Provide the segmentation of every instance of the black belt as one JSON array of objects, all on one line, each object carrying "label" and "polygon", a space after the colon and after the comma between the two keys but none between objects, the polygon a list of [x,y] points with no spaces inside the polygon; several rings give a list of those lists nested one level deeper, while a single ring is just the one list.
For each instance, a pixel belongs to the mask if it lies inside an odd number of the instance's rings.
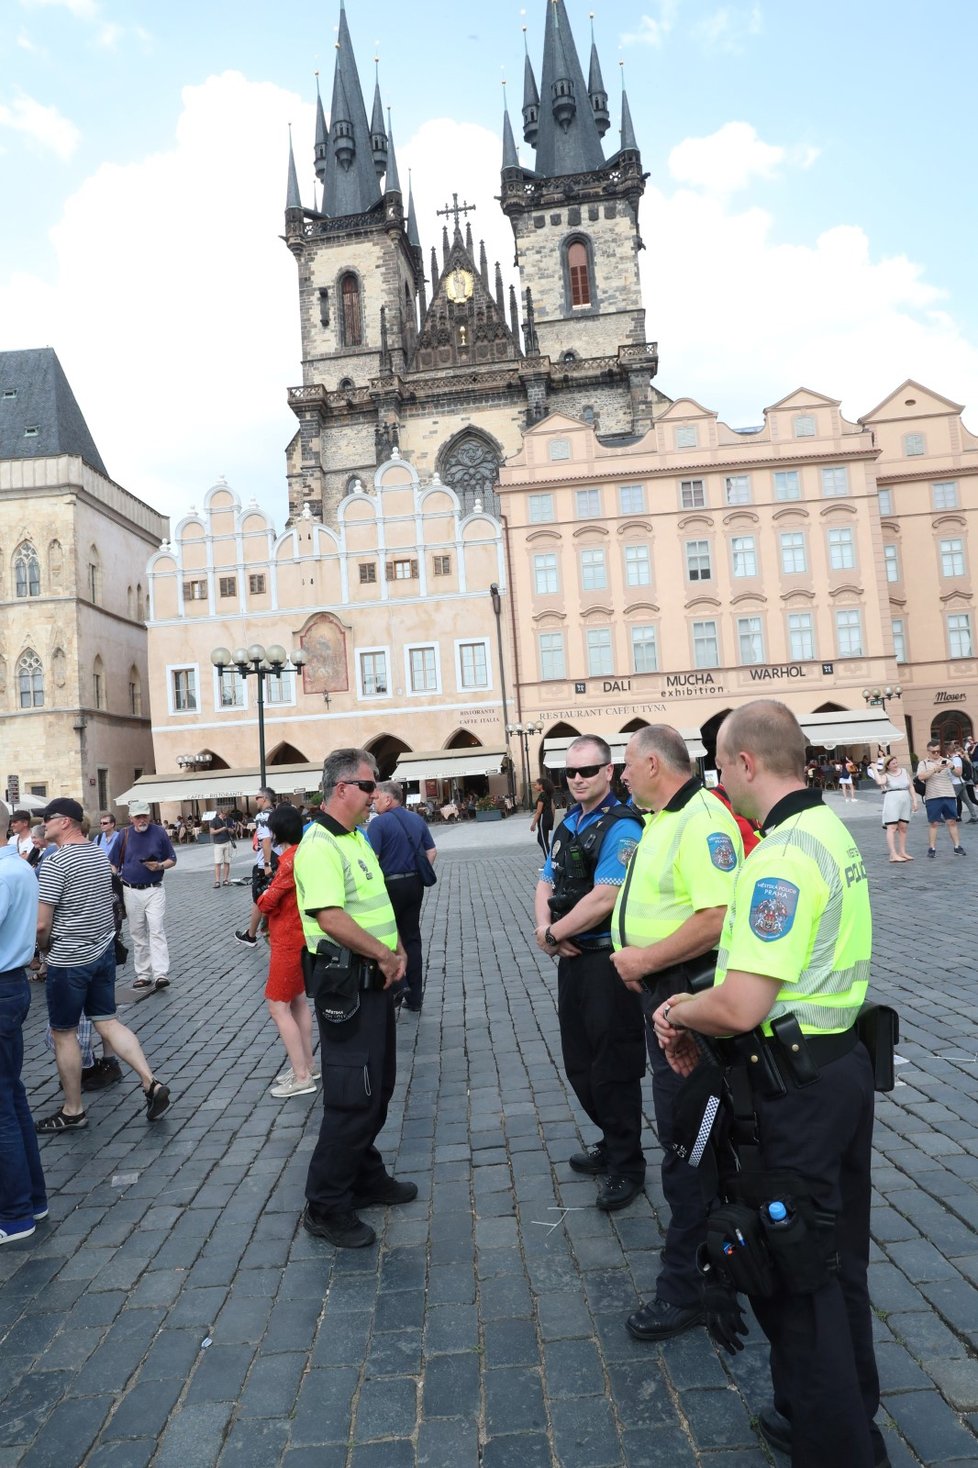
[{"label": "black belt", "polygon": [[5,971],[0,971],[0,980],[13,979],[23,979],[26,971],[26,963],[14,967]]},{"label": "black belt", "polygon": [[404,880],[412,878],[418,878],[419,874],[415,871],[407,872],[389,875],[385,876],[385,881],[388,882]]},{"label": "black belt", "polygon": [[[782,1079],[798,1084],[797,1079],[792,1072],[791,1053],[775,1036],[762,1036],[752,1033],[732,1039],[712,1040],[710,1045],[724,1063],[744,1066],[749,1075],[764,1076],[765,1069],[758,1051],[762,1049],[769,1052],[774,1059]],[[850,1053],[858,1043],[860,1037],[856,1025],[842,1032],[827,1034],[804,1034],[804,1049],[811,1062],[820,1069]]]},{"label": "black belt", "polygon": [[612,938],[588,940],[582,941],[575,937],[571,937],[566,940],[580,949],[582,953],[586,953],[604,951],[611,951],[613,948]]},{"label": "black belt", "polygon": [[123,886],[133,890],[147,890],[161,886],[162,882],[156,882],[141,884],[137,884],[126,882],[123,878]]}]

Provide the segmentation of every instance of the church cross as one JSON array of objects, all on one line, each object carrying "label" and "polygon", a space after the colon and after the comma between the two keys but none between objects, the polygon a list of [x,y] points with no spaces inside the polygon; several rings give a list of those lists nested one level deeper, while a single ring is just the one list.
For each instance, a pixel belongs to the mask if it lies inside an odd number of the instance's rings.
[{"label": "church cross", "polygon": [[460,233],[459,217],[470,212],[475,212],[477,206],[471,206],[466,203],[459,205],[457,193],[452,194],[452,204],[436,211],[437,217],[453,215],[455,232]]}]

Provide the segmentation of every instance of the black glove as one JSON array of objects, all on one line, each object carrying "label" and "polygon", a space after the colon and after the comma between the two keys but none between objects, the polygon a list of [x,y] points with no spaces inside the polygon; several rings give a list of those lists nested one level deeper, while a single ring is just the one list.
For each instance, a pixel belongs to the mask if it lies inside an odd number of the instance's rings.
[{"label": "black glove", "polygon": [[732,1286],[722,1281],[707,1259],[704,1246],[698,1251],[697,1266],[703,1280],[702,1297],[708,1331],[712,1339],[732,1356],[743,1350],[743,1343],[740,1337],[748,1335],[748,1326],[736,1292]]}]

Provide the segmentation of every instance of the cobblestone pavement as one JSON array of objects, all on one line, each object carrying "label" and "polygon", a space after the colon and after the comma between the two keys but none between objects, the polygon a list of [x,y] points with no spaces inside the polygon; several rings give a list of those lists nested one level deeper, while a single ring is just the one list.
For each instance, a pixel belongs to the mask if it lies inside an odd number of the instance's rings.
[{"label": "cobblestone pavement", "polygon": [[[263,1002],[264,951],[247,952],[231,938],[248,909],[245,888],[211,891],[207,851],[187,851],[167,883],[173,986],[125,1008],[175,1101],[163,1121],[148,1127],[134,1081],[90,1097],[88,1130],[42,1142],[52,1213],[31,1241],[0,1249],[0,1466],[239,1468],[416,1468],[593,1468],[650,1465],[750,1468],[772,1461],[751,1422],[769,1392],[765,1350],[756,1327],[736,1363],[716,1352],[701,1329],[657,1349],[632,1342],[622,1323],[655,1279],[660,1236],[655,1137],[648,1130],[649,1196],[609,1219],[593,1206],[594,1183],[569,1172],[566,1157],[591,1135],[561,1074],[552,964],[526,945],[538,851],[523,819],[440,831],[439,883],[426,898],[427,989],[423,1014],[399,1019],[399,1088],[381,1144],[391,1169],[419,1184],[415,1204],[370,1212],[379,1247],[337,1252],[298,1228],[306,1165],[318,1124],[318,1097],[276,1101],[267,1094],[282,1055]],[[913,865],[887,865],[876,800],[868,793],[843,812],[861,842],[873,882],[877,929],[874,992],[897,1003],[902,1016],[900,1087],[878,1105],[872,1281],[884,1399],[882,1418],[894,1467],[978,1462],[978,1023],[974,1003],[978,840],[967,858],[954,857],[945,838],[936,861],[924,861],[925,826],[912,826]],[[53,1059],[43,1046],[44,998],[39,985],[27,1027],[26,1080],[38,1115],[59,1104]]]}]

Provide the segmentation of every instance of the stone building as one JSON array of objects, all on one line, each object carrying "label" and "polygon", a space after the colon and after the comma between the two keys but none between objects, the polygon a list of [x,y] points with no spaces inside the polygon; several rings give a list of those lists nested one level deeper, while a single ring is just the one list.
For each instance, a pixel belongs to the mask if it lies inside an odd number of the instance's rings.
[{"label": "stone building", "polygon": [[645,179],[624,93],[618,146],[606,159],[602,139],[610,126],[608,100],[594,43],[586,83],[563,0],[548,0],[540,86],[526,57],[523,137],[535,150],[535,170],[520,168],[508,113],[503,121],[502,206],[514,229],[521,292],[505,291],[498,264],[491,274],[484,249],[476,253],[464,203],[448,206],[440,258],[432,248],[428,279],[413,201],[405,198],[377,84],[369,121],[345,12],[341,8],[329,124],[318,97],[315,158],[318,207],[303,207],[295,161],[290,152],[284,238],[298,266],[303,382],[288,393],[299,427],[287,453],[290,519],[298,518],[307,502],[314,516],[334,524],[339,502],[357,481],[367,483],[395,445],[425,479],[436,472],[459,493],[464,509],[479,498],[490,511],[498,466],[519,449],[525,428],[557,409],[592,422],[608,441],[643,433],[651,426],[657,349],[647,341],[638,270],[639,210]]},{"label": "stone building", "polygon": [[416,470],[395,451],[369,481],[339,502],[335,528],[316,521],[308,508],[280,535],[257,504],[244,506],[223,481],[207,491],[202,511],[189,514],[149,562],[150,693],[158,776],[139,785],[143,797],[162,803],[167,815],[184,801],[211,802],[252,795],[258,784],[258,718],[255,677],[213,667],[211,653],[222,646],[232,652],[255,645],[301,649],[307,659],[299,677],[289,670],[265,679],[263,720],[270,783],[285,794],[317,787],[324,755],[332,748],[359,744],[373,751],[386,777],[406,754],[416,755],[411,776],[432,796],[448,793],[451,783],[506,792],[506,675],[512,652],[502,649],[494,589],[505,577],[502,525],[478,506],[465,514],[454,491],[436,481],[422,485]]},{"label": "stone building", "polygon": [[8,800],[71,794],[90,809],[109,808],[138,773],[154,768],[147,690],[146,560],[167,533],[168,521],[111,480],[53,349],[0,352],[0,771]]}]

